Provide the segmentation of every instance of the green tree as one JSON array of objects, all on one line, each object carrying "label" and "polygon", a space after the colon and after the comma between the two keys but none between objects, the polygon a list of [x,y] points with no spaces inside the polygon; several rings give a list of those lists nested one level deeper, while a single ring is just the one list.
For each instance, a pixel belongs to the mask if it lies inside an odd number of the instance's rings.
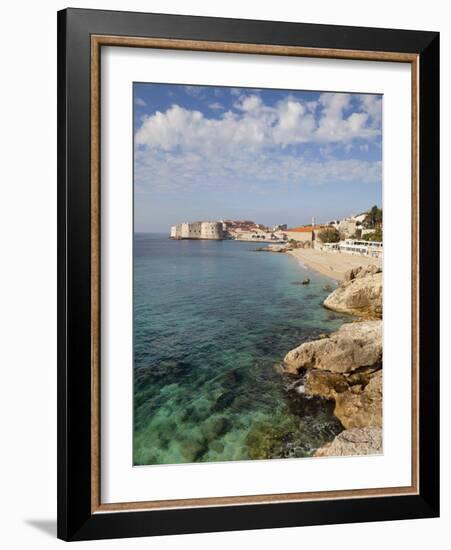
[{"label": "green tree", "polygon": [[362,233],[362,229],[360,228],[356,228],[355,233],[349,238],[357,240],[361,239]]},{"label": "green tree", "polygon": [[380,227],[382,224],[382,209],[378,208],[375,204],[367,214],[364,220],[364,224],[366,228],[373,228]]},{"label": "green tree", "polygon": [[361,237],[362,240],[374,242],[382,242],[383,238],[383,234],[382,229],[380,226],[375,228],[374,232],[366,234]]},{"label": "green tree", "polygon": [[329,227],[322,229],[318,234],[318,238],[324,243],[336,243],[340,241],[340,235],[338,231],[333,227]]}]

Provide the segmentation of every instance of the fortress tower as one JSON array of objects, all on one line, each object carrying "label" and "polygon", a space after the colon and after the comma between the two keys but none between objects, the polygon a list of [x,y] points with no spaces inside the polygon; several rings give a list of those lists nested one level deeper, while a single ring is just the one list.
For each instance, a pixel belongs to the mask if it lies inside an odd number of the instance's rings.
[{"label": "fortress tower", "polygon": [[179,224],[171,227],[170,232],[170,238],[177,239],[197,239],[220,240],[224,239],[223,222],[197,221],[199,222],[185,223]]}]

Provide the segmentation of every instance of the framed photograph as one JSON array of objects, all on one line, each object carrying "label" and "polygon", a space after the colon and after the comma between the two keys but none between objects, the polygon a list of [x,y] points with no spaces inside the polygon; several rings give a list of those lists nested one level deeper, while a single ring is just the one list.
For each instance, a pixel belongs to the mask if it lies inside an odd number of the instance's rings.
[{"label": "framed photograph", "polygon": [[59,199],[58,537],[75,540],[433,517],[439,514],[438,194],[439,190],[439,34],[431,32],[69,9],[58,13],[58,185]]}]

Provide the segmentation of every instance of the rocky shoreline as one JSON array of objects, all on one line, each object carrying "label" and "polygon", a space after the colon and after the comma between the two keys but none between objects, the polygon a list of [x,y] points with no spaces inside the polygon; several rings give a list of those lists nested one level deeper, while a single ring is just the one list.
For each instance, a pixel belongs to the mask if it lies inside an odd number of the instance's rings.
[{"label": "rocky shoreline", "polygon": [[351,269],[345,274],[344,281],[324,301],[323,306],[339,313],[346,313],[360,317],[357,321],[343,324],[336,332],[312,341],[306,342],[288,352],[285,357],[282,366],[283,373],[293,378],[293,384],[297,386],[297,392],[308,398],[321,398],[334,405],[334,416],[339,420],[343,428],[333,441],[316,450],[315,457],[382,454],[382,270],[375,266],[368,265]]}]

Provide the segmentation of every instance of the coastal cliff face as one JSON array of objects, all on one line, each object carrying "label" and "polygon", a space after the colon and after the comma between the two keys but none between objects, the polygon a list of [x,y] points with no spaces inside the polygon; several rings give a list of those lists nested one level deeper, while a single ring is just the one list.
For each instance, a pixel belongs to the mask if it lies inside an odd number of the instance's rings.
[{"label": "coastal cliff face", "polygon": [[383,276],[380,268],[371,265],[348,271],[342,284],[333,292],[328,296],[324,302],[324,306],[329,309],[341,313],[347,313],[368,318],[382,318],[383,305],[382,300]]},{"label": "coastal cliff face", "polygon": [[286,354],[282,369],[290,375],[299,377],[305,396],[322,398],[334,403],[334,414],[344,429],[334,440],[318,450],[314,456],[337,456],[375,454],[382,453],[382,319],[382,274],[379,268],[371,265],[347,271],[345,280],[338,289],[331,293],[324,303],[325,307],[341,312],[358,314],[369,319],[342,325],[338,331],[319,339],[304,343]]}]

